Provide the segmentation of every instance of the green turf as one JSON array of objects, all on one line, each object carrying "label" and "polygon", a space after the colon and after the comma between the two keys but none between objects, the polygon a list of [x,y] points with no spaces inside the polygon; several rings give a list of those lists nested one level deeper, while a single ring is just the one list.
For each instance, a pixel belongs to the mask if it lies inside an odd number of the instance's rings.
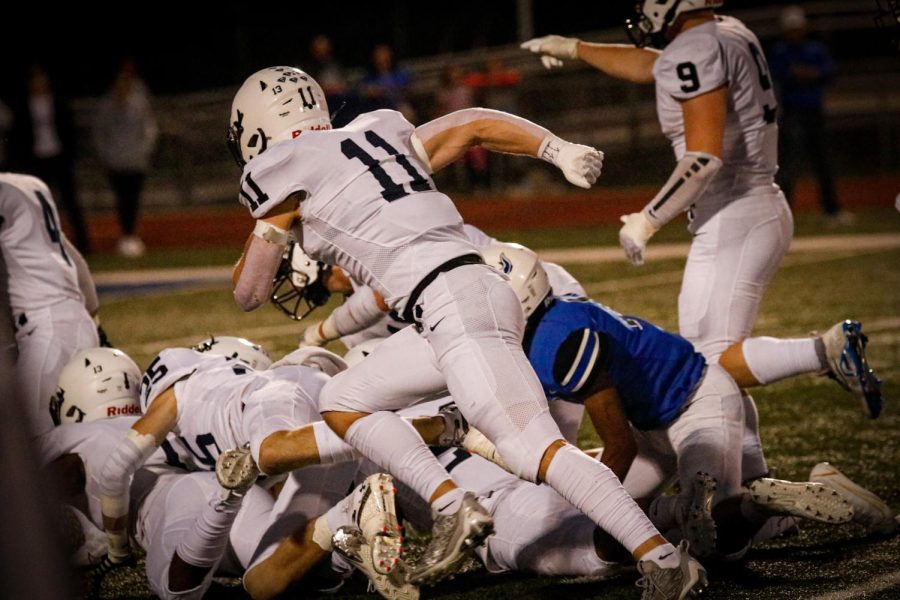
[{"label": "green turf", "polygon": [[[762,435],[768,459],[787,478],[803,479],[814,464],[825,459],[841,467],[849,476],[882,496],[896,510],[900,509],[900,412],[896,406],[900,383],[900,250],[866,252],[838,251],[788,257],[769,288],[754,333],[762,335],[803,336],[813,329],[823,329],[848,315],[862,320],[870,339],[870,363],[883,378],[887,405],[880,420],[865,419],[857,402],[824,377],[807,376],[757,389],[753,393],[759,407]],[[800,536],[771,543],[751,551],[744,566],[714,572],[708,598],[807,598],[865,583],[899,570],[900,537],[884,540],[866,538],[857,525],[830,526],[805,524]],[[111,301],[102,306],[103,322],[112,339],[144,366],[165,344],[184,344],[212,333],[246,335],[279,355],[293,348],[302,329],[269,306],[247,315],[235,309],[229,291],[225,288]],[[620,311],[639,315],[673,330],[676,326],[677,279],[683,260],[654,261],[637,270],[618,263],[572,267],[572,272],[590,289],[605,289],[594,297]],[[560,580],[519,575],[489,576],[482,572],[465,575],[422,595],[428,597],[451,598],[635,598],[639,595],[630,580],[593,584],[564,584]],[[138,569],[128,569],[106,592],[107,597],[149,597]],[[528,242],[557,246],[595,244],[597,232],[569,231],[564,234],[529,234]],[[877,218],[861,218],[859,226],[846,231],[896,231],[900,217],[886,211]],[[634,288],[635,277],[671,273],[670,282]],[[581,432],[581,444],[590,447],[600,442],[587,426]],[[900,590],[895,588],[864,596],[868,598],[897,598]],[[219,590],[214,597],[235,596],[238,590]],[[814,231],[812,224],[801,221],[800,231]],[[357,598],[373,598],[356,585]],[[185,263],[195,258],[182,256]]]},{"label": "green turf", "polygon": [[[129,259],[113,254],[93,254],[88,259],[92,271],[131,270],[234,264],[240,255],[240,247],[197,249],[189,251],[169,250],[155,250],[138,259]],[[517,230],[501,229],[488,231],[506,241],[515,241],[530,247],[539,248],[602,245],[617,244],[618,226],[598,226],[537,230]],[[900,231],[900,214],[890,208],[864,210],[855,214],[856,219],[852,226],[838,226],[827,222],[817,213],[802,212],[795,217],[795,236],[826,234],[892,232]],[[676,220],[656,234],[650,243],[688,241],[690,236],[681,220]]]}]

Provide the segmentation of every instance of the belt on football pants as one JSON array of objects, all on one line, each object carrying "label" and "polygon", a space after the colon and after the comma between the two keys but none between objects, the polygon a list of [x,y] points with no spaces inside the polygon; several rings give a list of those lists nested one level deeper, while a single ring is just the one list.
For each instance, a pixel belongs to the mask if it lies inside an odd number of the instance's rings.
[{"label": "belt on football pants", "polygon": [[442,273],[450,271],[458,267],[471,264],[484,264],[484,259],[478,254],[472,253],[453,258],[440,265],[427,274],[414,288],[409,297],[402,314],[403,320],[410,323],[417,323],[417,317],[421,318],[421,315],[414,315],[414,308],[422,292]]}]

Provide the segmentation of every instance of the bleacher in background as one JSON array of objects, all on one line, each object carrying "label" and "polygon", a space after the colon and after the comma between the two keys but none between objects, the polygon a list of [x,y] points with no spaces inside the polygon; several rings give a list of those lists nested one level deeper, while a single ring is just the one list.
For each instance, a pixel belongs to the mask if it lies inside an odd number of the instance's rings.
[{"label": "bleacher in background", "polygon": [[[569,140],[595,145],[608,153],[603,178],[606,185],[661,182],[672,166],[671,152],[657,125],[652,86],[638,86],[617,81],[576,62],[554,72],[545,71],[535,56],[514,46],[503,46],[402,62],[413,75],[412,101],[424,121],[430,116],[430,100],[439,83],[442,67],[453,62],[468,70],[480,70],[488,59],[498,59],[523,75],[518,90],[517,113],[537,121]],[[812,30],[830,46],[839,63],[840,75],[829,91],[827,105],[835,165],[839,166],[838,175],[900,170],[900,58],[888,47],[887,40],[874,26],[874,3],[855,0],[804,2]],[[235,87],[175,96],[156,97],[154,102],[162,133],[154,168],[145,193],[145,205],[180,207],[234,202],[239,172],[223,142],[231,98],[239,83]],[[77,174],[84,204],[91,209],[112,206],[111,193],[88,142],[82,144]],[[733,13],[752,27],[766,47],[777,37],[779,8],[768,7]],[[77,123],[85,130],[85,141],[96,101],[84,98],[76,102]],[[586,41],[626,42],[621,28],[579,34]]]}]

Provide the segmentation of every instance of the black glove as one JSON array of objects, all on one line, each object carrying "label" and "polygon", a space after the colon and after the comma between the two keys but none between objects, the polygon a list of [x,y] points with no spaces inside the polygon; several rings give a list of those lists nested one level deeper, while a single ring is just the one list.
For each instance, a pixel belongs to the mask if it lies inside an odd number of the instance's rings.
[{"label": "black glove", "polygon": [[102,326],[98,325],[97,327],[97,331],[101,347],[113,348],[114,347],[111,343],[105,331]]},{"label": "black glove", "polygon": [[134,565],[135,561],[134,557],[130,555],[125,559],[119,562],[112,561],[107,553],[98,564],[89,571],[85,584],[85,597],[89,599],[99,599],[103,580],[107,574],[117,569]]}]

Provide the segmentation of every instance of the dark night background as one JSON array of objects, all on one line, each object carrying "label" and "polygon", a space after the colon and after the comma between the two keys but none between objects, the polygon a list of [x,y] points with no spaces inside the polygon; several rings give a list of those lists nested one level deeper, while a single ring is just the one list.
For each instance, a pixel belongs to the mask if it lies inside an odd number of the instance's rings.
[{"label": "dark night background", "polygon": [[[267,65],[287,63],[301,65],[312,37],[323,32],[333,39],[336,57],[347,67],[365,67],[372,44],[386,41],[394,46],[400,59],[516,43],[516,3],[511,0],[460,0],[449,3],[407,2],[396,0],[385,2],[277,3],[250,8],[246,2],[225,1],[202,8],[193,3],[167,1],[148,3],[120,3],[103,11],[83,4],[52,9],[46,5],[16,9],[21,18],[8,22],[0,39],[3,73],[0,96],[11,93],[22,79],[22,70],[35,59],[48,66],[53,77],[75,96],[93,96],[101,94],[122,56],[134,56],[145,79],[155,95],[237,85],[245,75]],[[619,26],[633,11],[633,1],[565,1],[533,0],[534,35],[579,33]],[[837,53],[889,53],[887,45],[882,39],[839,42]],[[788,3],[756,0],[729,0],[722,11]],[[874,14],[875,0],[859,0],[871,4]]]}]

